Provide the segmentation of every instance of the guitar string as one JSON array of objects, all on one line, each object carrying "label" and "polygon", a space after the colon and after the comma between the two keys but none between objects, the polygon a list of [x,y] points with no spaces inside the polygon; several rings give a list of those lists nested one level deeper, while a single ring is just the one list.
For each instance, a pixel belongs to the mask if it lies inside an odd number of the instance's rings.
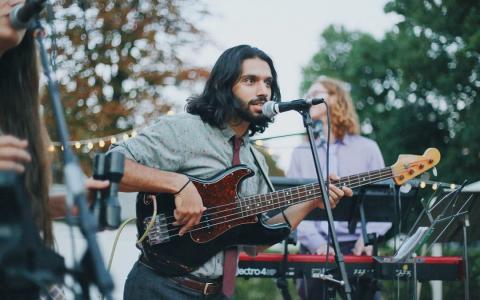
[{"label": "guitar string", "polygon": [[[194,226],[193,230],[186,231],[189,232],[199,230],[212,226],[220,224],[229,222],[240,218],[228,220],[220,223],[215,223],[202,227],[198,228],[199,225],[206,223],[212,222],[216,220],[234,216],[241,214],[243,215],[239,218],[248,217],[252,215],[243,216],[245,215],[243,214],[255,211],[255,213],[251,215],[262,212],[257,212],[258,209],[267,207],[268,206],[272,206],[272,203],[265,206],[259,207],[258,206],[244,211],[243,208],[251,206],[251,204],[245,205],[236,206],[232,208],[221,211],[215,211],[207,215],[218,215],[227,212],[233,211],[233,213],[229,215],[221,215],[218,217],[208,220],[202,221],[198,224]],[[291,201],[295,204],[311,200],[315,198],[315,194],[309,193],[305,195],[296,195],[297,197],[292,197],[288,199],[277,202],[273,205],[273,209],[279,208],[291,205]],[[409,171],[404,169],[402,172],[394,174],[392,171],[390,174],[383,174],[384,177],[378,176],[375,181],[371,181],[372,183],[378,181],[398,176],[404,173]],[[353,183],[351,184],[351,188],[355,188],[363,185],[365,183],[358,179]],[[281,190],[267,195],[271,195],[275,193],[278,194],[275,196],[285,197],[286,195],[283,190]],[[174,231],[177,231],[181,228],[177,227],[178,228],[167,229],[167,233]],[[315,193],[319,191],[318,186],[313,189],[310,189],[309,192],[313,191]],[[297,188],[297,193],[307,193],[306,186],[302,186],[305,190],[305,192],[299,192]],[[162,226],[172,225],[173,222],[167,222],[167,224],[163,224]],[[231,206],[236,205],[233,203],[228,204]],[[316,184],[311,184],[313,188]],[[257,197],[260,195],[256,195],[253,197]],[[261,203],[265,200],[260,200]],[[241,209],[240,212],[236,210]],[[301,199],[305,197],[305,200]],[[281,193],[284,195],[279,195]],[[173,217],[168,218],[172,219]]]},{"label": "guitar string", "polygon": [[[285,193],[285,192],[300,188],[311,188],[319,185],[316,182],[304,185],[298,187],[294,187],[282,190],[276,191],[266,194],[246,196],[247,197],[235,197],[235,200],[240,200],[232,203],[224,204],[207,208],[204,212],[202,216],[209,216],[215,214],[221,213],[238,208],[242,208],[242,206],[238,206],[235,204],[240,203],[251,202],[257,198],[263,197],[280,193]],[[365,182],[363,179],[363,181],[358,178],[362,173],[350,176],[333,181],[329,181],[333,184],[338,187],[346,186],[350,186],[353,182],[358,181]],[[388,175],[388,177],[384,179],[390,178],[395,176],[389,176],[392,174],[392,170],[390,168],[386,168],[378,171],[372,171],[377,173],[371,175],[366,184],[374,182],[379,178],[383,176]],[[169,221],[175,217],[169,216],[164,219]],[[217,210],[223,207],[228,207],[224,210]],[[235,206],[233,208],[230,206]],[[327,184],[327,182],[324,183]]]},{"label": "guitar string", "polygon": [[[394,170],[393,166],[375,171],[366,172],[341,178],[335,181],[331,181],[331,183],[338,187],[347,186],[353,188],[367,184],[379,181],[378,179],[386,175],[388,176],[382,179],[387,179],[401,175],[410,171],[405,169],[400,170],[400,173],[393,173],[399,170]],[[244,197],[236,197],[235,200],[244,200],[239,203],[255,200],[256,198],[265,197],[269,195],[277,195],[281,193],[284,194],[290,191],[297,190],[298,193],[299,188],[318,187],[318,183],[313,183],[305,185],[281,190],[266,194],[248,196]],[[209,207],[207,210],[212,209],[216,209],[223,206],[233,206],[236,202],[234,203],[224,204],[222,205]],[[233,209],[232,208],[222,211],[216,211],[209,214],[203,214],[208,215],[224,212]],[[422,162],[423,160],[418,161],[410,164],[410,167]],[[363,179],[367,176],[371,177],[367,180]],[[237,206],[234,208],[242,208],[242,206]],[[363,174],[371,174],[369,175],[362,175]],[[352,186],[356,184],[359,186]],[[364,178],[359,178],[362,176]]]},{"label": "guitar string", "polygon": [[[251,202],[257,198],[264,196],[281,193],[300,188],[314,187],[319,183],[312,183],[299,187],[295,187],[278,191],[273,192],[268,194],[247,196],[242,198],[243,197],[235,197],[235,200],[240,200],[233,203],[224,204],[207,208],[202,215],[206,217],[212,215],[229,211],[245,207],[235,205],[239,202]],[[343,186],[350,186],[351,182],[360,181],[360,177],[371,176],[370,180],[368,181],[375,182],[377,181],[371,181],[372,179],[376,180],[374,176],[384,176],[386,171],[387,173],[392,172],[393,175],[393,166],[382,169],[368,172],[361,173],[354,175],[348,176],[340,179],[336,181],[331,181],[332,184],[339,184],[343,183]],[[429,161],[426,159],[422,160],[419,160],[413,163],[410,163],[409,167],[411,167],[422,162]],[[172,219],[174,219],[174,216],[169,216],[164,219],[168,222]],[[222,207],[226,207],[226,209],[221,211],[217,210]],[[400,175],[400,174],[390,176],[386,179]],[[376,172],[373,176],[369,174]],[[408,172],[405,169],[401,171]],[[368,184],[369,182],[366,183],[362,181],[364,184]],[[348,185],[344,184],[348,181]]]},{"label": "guitar string", "polygon": [[[222,219],[226,217],[230,218],[229,220],[217,222],[206,226],[200,227],[196,227],[199,225],[206,222],[201,222],[192,229],[186,232],[187,233],[205,229],[209,227],[217,226],[223,224],[235,221],[244,218],[253,216],[259,213],[256,208],[255,209],[251,209],[247,211],[233,213],[229,215],[220,217],[213,220]],[[312,195],[299,196],[301,197],[290,198],[295,201],[295,204],[306,202],[312,200]],[[286,207],[291,205],[290,201],[286,201],[278,202],[276,209]],[[165,232],[166,231],[160,232],[163,234],[172,232],[178,232],[180,228],[172,228],[174,229],[169,229]],[[244,216],[243,215],[244,212],[255,212],[250,215]],[[168,237],[174,237],[179,236],[178,233],[174,234]],[[319,188],[314,190],[319,191]],[[235,216],[234,219],[230,217]],[[241,214],[243,216],[237,216]],[[243,225],[241,224],[235,224],[238,225]]]},{"label": "guitar string", "polygon": [[[216,226],[221,224],[231,222],[243,218],[252,216],[260,212],[256,212],[259,208],[255,208],[244,211],[240,211],[229,215],[219,217],[211,220],[205,221],[200,222],[199,224],[195,225],[193,229],[187,231],[187,233],[204,229],[212,226]],[[288,200],[282,200],[281,202],[277,202],[278,207],[275,208],[279,208],[286,207],[292,204],[289,202],[295,201],[295,204],[301,203],[312,200],[315,195],[314,195],[310,194],[304,195],[297,197],[293,198],[293,197]],[[198,227],[200,224],[210,222],[228,217],[239,215],[240,213],[242,216],[231,219],[224,221],[215,223],[202,227]],[[408,172],[408,170],[402,172],[392,175],[394,176],[382,177],[378,177],[378,181],[389,178],[401,175],[403,173]],[[171,229],[167,229],[167,231],[161,231],[161,234],[170,233],[170,232],[179,231],[179,227]],[[356,183],[360,185],[352,185],[351,188],[355,188],[362,185],[358,183]],[[255,211],[253,214],[245,216],[243,214],[252,212]],[[167,224],[163,224],[160,226],[172,225],[172,222]],[[315,187],[314,192],[320,191],[319,189]],[[173,237],[178,236],[178,232],[177,234],[170,236]],[[236,209],[230,209],[231,211]]]},{"label": "guitar string", "polygon": [[[277,195],[281,193],[284,198],[286,193],[295,189],[296,189],[298,193],[299,188],[304,188],[318,186],[318,183],[313,183],[274,192],[268,194],[247,196],[248,197],[235,197],[235,200],[241,200],[233,203],[224,204],[210,207],[204,212],[202,216],[206,217],[234,210],[239,209],[253,205],[252,200],[270,195]],[[401,175],[401,173],[395,174],[394,175],[392,167],[388,167],[380,170],[361,173],[355,175],[347,176],[331,183],[346,186],[346,182],[353,188],[352,184],[356,184],[363,183],[357,186],[372,183],[378,181],[377,179],[383,176],[388,175],[385,179],[395,177]],[[362,179],[360,177],[364,174],[370,174],[375,172],[374,176],[366,175],[370,177],[365,183],[364,175]],[[174,218],[173,216],[169,216],[164,219],[168,222]],[[410,167],[422,161],[420,160],[410,164]],[[218,208],[230,206],[224,210],[219,211]],[[247,203],[247,205],[242,204],[239,206],[235,205],[238,203]],[[203,221],[196,225],[197,226],[203,222],[208,222],[212,220],[206,220],[208,221]],[[403,174],[409,170],[402,170]],[[259,204],[255,200],[254,204]],[[171,226],[171,223],[166,224]],[[263,200],[259,201],[263,203]],[[269,207],[271,204],[268,204]],[[210,213],[206,212],[210,211]]]},{"label": "guitar string", "polygon": [[[270,195],[272,197],[281,193],[286,193],[290,191],[297,190],[298,193],[299,188],[303,188],[312,190],[311,188],[318,186],[318,183],[312,183],[304,185],[298,187],[294,187],[282,190],[276,191],[266,194],[246,196],[247,197],[235,197],[235,202],[231,203],[214,206],[207,208],[202,215],[202,217],[207,217],[213,215],[230,211],[239,208],[241,209],[248,206],[252,205],[252,203],[257,203],[256,198],[266,197]],[[392,172],[391,168],[387,168],[381,170],[374,175],[372,174],[367,183],[363,180],[357,177],[361,174],[345,177],[335,181],[331,181],[331,183],[338,187],[345,186],[349,186],[357,181],[367,184],[378,181],[378,177],[379,178],[387,179],[395,176],[391,176]],[[166,222],[174,219],[174,216],[165,217]],[[223,210],[217,210],[220,208],[227,208]],[[383,178],[386,174],[389,177]],[[238,202],[242,205],[237,206]],[[347,179],[351,177],[353,178],[351,180]],[[261,203],[264,200],[260,200]],[[353,179],[354,176],[357,178]],[[348,184],[344,183],[348,182]],[[247,203],[247,205],[243,204]]]}]

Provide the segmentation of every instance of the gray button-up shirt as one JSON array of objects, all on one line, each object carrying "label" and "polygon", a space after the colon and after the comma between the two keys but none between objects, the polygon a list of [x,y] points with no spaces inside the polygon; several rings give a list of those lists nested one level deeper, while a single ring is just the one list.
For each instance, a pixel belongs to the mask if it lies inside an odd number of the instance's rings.
[{"label": "gray button-up shirt", "polygon": [[[113,145],[110,151],[119,151],[125,154],[127,158],[144,165],[166,171],[181,173],[201,179],[207,179],[231,166],[233,157],[233,145],[232,138],[236,133],[228,126],[224,129],[220,129],[203,122],[199,116],[183,113],[173,116],[161,117],[155,124],[143,130],[139,135],[126,141]],[[243,181],[239,190],[239,196],[245,196],[266,193],[268,189],[265,180],[261,174],[250,151],[248,134],[242,138],[244,142],[240,149],[240,161],[258,174]],[[215,278],[223,275],[223,250],[213,257],[192,274],[197,276]],[[261,164],[267,171],[267,165],[262,155],[256,149]]]}]

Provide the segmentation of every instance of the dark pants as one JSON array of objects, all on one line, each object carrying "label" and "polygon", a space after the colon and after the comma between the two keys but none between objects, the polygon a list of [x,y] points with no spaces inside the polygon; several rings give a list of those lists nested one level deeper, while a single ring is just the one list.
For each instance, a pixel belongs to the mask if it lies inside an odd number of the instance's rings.
[{"label": "dark pants", "polygon": [[[352,299],[357,300],[381,300],[381,295],[377,285],[377,281],[370,278],[365,278],[362,277],[358,278],[348,278],[352,289]],[[300,298],[303,300],[318,300],[329,299],[327,291],[326,292],[327,286],[324,280],[316,279],[299,279],[297,282],[297,286]],[[355,242],[342,242],[340,244],[341,252],[344,254],[350,254]],[[339,294],[343,294],[343,288],[335,284],[332,286],[336,289],[330,292],[335,293],[337,290]],[[302,253],[308,253],[308,250],[301,246],[300,251]]]},{"label": "dark pants", "polygon": [[212,295],[204,295],[200,292],[180,285],[167,277],[161,276],[148,267],[137,261],[130,272],[127,278],[124,289],[124,300],[147,300],[151,299],[166,300],[224,300],[229,299],[221,293]]}]

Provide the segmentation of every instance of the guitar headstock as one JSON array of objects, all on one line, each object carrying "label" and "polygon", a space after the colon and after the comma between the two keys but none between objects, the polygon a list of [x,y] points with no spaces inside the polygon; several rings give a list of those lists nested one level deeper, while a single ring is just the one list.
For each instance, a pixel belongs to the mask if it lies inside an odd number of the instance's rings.
[{"label": "guitar headstock", "polygon": [[397,162],[393,165],[391,167],[393,175],[393,178],[396,184],[400,185],[404,183],[410,179],[415,177],[436,166],[440,160],[441,156],[439,150],[435,148],[428,148],[423,155],[411,155],[405,154],[399,155]]}]

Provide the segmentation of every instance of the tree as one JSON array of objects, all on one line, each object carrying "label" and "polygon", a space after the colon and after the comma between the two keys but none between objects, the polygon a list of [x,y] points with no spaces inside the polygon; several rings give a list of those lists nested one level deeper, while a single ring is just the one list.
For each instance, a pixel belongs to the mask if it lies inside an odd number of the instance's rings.
[{"label": "tree", "polygon": [[388,3],[385,8],[387,12],[395,12],[403,16],[404,20],[378,40],[365,33],[347,31],[340,27],[331,26],[322,33],[318,52],[304,70],[303,91],[318,76],[322,74],[340,78],[351,84],[351,92],[361,119],[363,133],[377,139],[388,163],[393,163],[399,153],[421,153],[426,147],[438,147],[443,155],[439,167],[441,179],[459,182],[466,178],[473,180],[478,179],[480,144],[472,142],[480,138],[477,128],[479,121],[477,116],[480,111],[479,95],[480,81],[479,75],[480,65],[480,35],[476,29],[480,24],[479,10],[480,4],[476,2],[466,2],[459,5],[453,1],[445,1],[439,4],[433,1],[418,1],[399,0]]},{"label": "tree", "polygon": [[[417,86],[415,94],[418,99],[430,102],[435,109],[434,114],[427,115],[430,119],[435,114],[440,129],[448,130],[448,134],[443,136],[444,150],[444,158],[441,166],[444,171],[444,178],[455,181],[461,181],[465,178],[472,180],[479,180],[478,170],[480,166],[480,145],[473,141],[479,141],[480,133],[477,129],[479,124],[478,115],[480,111],[480,33],[478,29],[480,25],[480,3],[476,1],[464,1],[460,3],[456,1],[420,1],[396,0],[388,3],[385,7],[385,12],[393,12],[403,16],[405,20],[398,25],[399,31],[399,38],[403,38],[410,45],[410,49],[421,54],[420,70],[416,67],[417,61],[409,66],[406,61],[398,65],[404,73],[405,79],[414,82]],[[425,45],[419,49],[418,45]]]},{"label": "tree", "polygon": [[[149,120],[170,110],[173,103],[164,97],[164,90],[174,87],[187,88],[195,81],[206,77],[207,73],[204,69],[192,66],[183,58],[182,53],[193,50],[206,40],[205,34],[194,24],[208,14],[201,2],[186,0],[182,1],[134,0],[119,1],[105,0],[88,2],[88,7],[81,1],[64,0],[57,3],[54,8],[55,20],[48,29],[52,38],[49,45],[56,62],[56,74],[60,84],[62,99],[72,140],[85,139],[114,134],[142,125]],[[50,106],[46,104],[47,125],[53,140],[57,140]]]}]

